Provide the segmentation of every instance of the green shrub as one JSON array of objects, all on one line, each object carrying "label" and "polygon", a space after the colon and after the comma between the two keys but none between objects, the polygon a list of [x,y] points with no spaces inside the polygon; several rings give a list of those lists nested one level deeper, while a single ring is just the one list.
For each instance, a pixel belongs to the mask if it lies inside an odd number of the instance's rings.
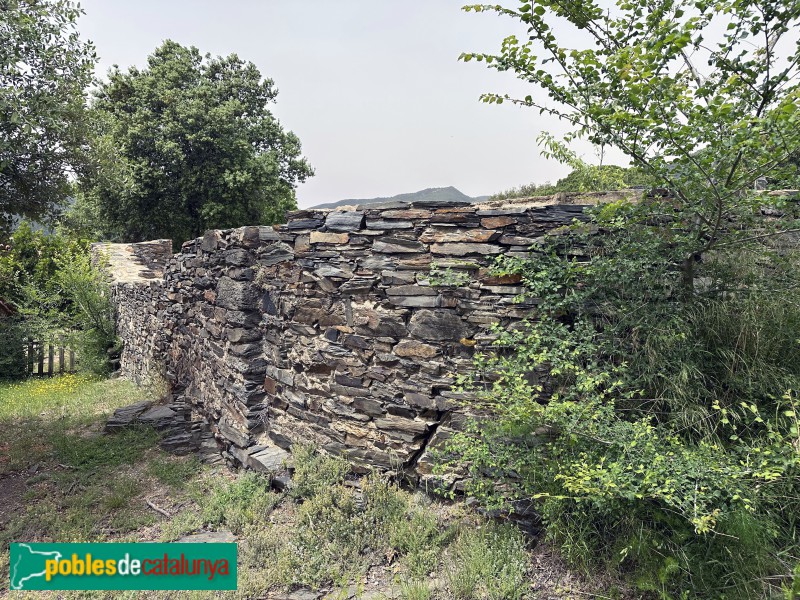
[{"label": "green shrub", "polygon": [[58,296],[58,290],[54,280],[58,267],[57,258],[66,252],[88,251],[88,241],[81,239],[76,239],[57,232],[50,233],[34,229],[29,222],[23,221],[17,227],[5,245],[0,245],[0,297],[21,309],[31,308],[31,290],[37,290],[49,297]]},{"label": "green shrub", "polygon": [[356,575],[365,571],[376,557],[384,554],[388,548],[389,529],[408,509],[408,495],[376,475],[362,479],[360,490],[348,485],[338,484],[323,486],[317,484],[331,474],[323,469],[324,477],[312,486],[316,493],[307,497],[297,509],[297,524],[292,533],[290,544],[292,551],[290,567],[298,583],[319,587],[323,582],[338,581],[347,575]]},{"label": "green shrub", "polygon": [[77,352],[82,370],[100,374],[109,370],[108,351],[117,344],[114,311],[111,301],[109,288],[105,274],[92,266],[90,255],[86,252],[69,251],[60,255],[57,260],[57,269],[54,278],[60,289],[63,296],[68,300],[70,307],[69,315],[70,337],[73,346]]},{"label": "green shrub", "polygon": [[800,283],[796,250],[754,242],[724,248],[687,272],[679,233],[651,226],[652,209],[631,205],[603,215],[604,236],[593,236],[582,226],[543,245],[535,259],[501,258],[497,271],[521,273],[526,297],[537,297],[537,318],[514,328],[496,327],[495,349],[476,358],[476,372],[460,381],[476,394],[476,404],[496,417],[471,424],[452,438],[446,451],[471,472],[469,491],[495,507],[515,498],[534,498],[548,526],[548,533],[573,563],[585,567],[601,564],[626,571],[643,592],[664,596],[749,598],[769,596],[770,587],[787,575],[783,557],[800,555],[797,526],[800,491],[798,436],[800,373],[800,303],[794,291]]},{"label": "green shrub", "polygon": [[401,581],[400,588],[400,597],[404,600],[430,600],[433,596],[433,592],[429,583],[424,581],[416,580]]},{"label": "green shrub", "polygon": [[784,596],[784,600],[797,600],[800,596],[800,561],[793,570],[793,576],[788,584],[784,584],[782,588]]},{"label": "green shrub", "polygon": [[12,236],[7,247],[0,247],[0,298],[13,305],[18,315],[13,319],[4,319],[0,324],[0,331],[10,343],[0,350],[0,377],[17,377],[22,374],[20,355],[23,341],[27,338],[43,342],[69,345],[76,351],[80,368],[86,372],[103,373],[108,371],[108,350],[116,344],[113,313],[108,286],[103,275],[92,268],[87,241],[56,232],[48,233],[34,230],[29,224],[22,222]]},{"label": "green shrub", "polygon": [[447,539],[449,532],[443,531],[437,517],[428,510],[417,508],[411,508],[401,515],[394,518],[389,527],[389,542],[391,546],[403,555],[403,562],[412,577],[423,578],[435,571],[439,564],[442,547]]},{"label": "green shrub", "polygon": [[229,483],[221,485],[215,485],[209,496],[202,491],[202,497],[197,497],[197,502],[202,508],[202,520],[204,524],[211,526],[227,525],[236,534],[242,533],[247,527],[266,520],[269,514],[279,501],[281,496],[271,491],[269,478],[253,472],[247,471]]},{"label": "green shrub", "polygon": [[573,170],[566,176],[553,185],[549,182],[542,184],[528,184],[502,191],[491,196],[490,200],[498,200],[552,195],[561,192],[596,192],[627,189],[639,186],[647,187],[653,184],[652,179],[639,169],[622,167],[615,165],[596,166],[587,164],[582,161],[576,161],[573,165]]},{"label": "green shrub", "polygon": [[349,463],[342,458],[332,456],[318,452],[313,445],[296,444],[292,449],[295,470],[293,475],[291,493],[293,498],[310,498],[322,491],[342,482],[351,470]]},{"label": "green shrub", "polygon": [[17,316],[4,318],[0,317],[0,339],[4,340],[0,347],[0,379],[14,379],[23,376],[25,372],[25,360],[24,345],[30,334],[26,321]]}]

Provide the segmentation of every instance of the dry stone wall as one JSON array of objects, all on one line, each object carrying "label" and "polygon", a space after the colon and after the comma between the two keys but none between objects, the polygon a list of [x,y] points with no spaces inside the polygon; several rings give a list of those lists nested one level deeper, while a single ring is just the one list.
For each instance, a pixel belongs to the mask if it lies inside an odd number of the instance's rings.
[{"label": "dry stone wall", "polygon": [[232,463],[265,470],[272,468],[280,451],[298,442],[308,442],[345,457],[362,468],[401,469],[424,482],[433,478],[430,450],[464,420],[459,394],[453,391],[453,376],[471,369],[474,352],[492,340],[491,325],[508,326],[535,313],[535,304],[514,301],[521,290],[518,276],[495,276],[489,268],[497,254],[528,255],[530,246],[547,233],[583,217],[584,206],[566,203],[499,206],[422,202],[340,210],[312,210],[291,212],[287,224],[275,228],[260,226],[210,231],[165,260],[160,278],[114,283],[120,333],[124,342],[122,372],[140,383],[154,377],[166,377],[174,395],[191,408],[196,430],[214,434],[205,443],[218,449],[220,457]]},{"label": "dry stone wall", "polygon": [[117,325],[118,333],[125,343],[125,350],[121,358],[121,368],[126,375],[138,383],[143,383],[150,378],[149,370],[156,366],[150,357],[157,356],[163,351],[159,309],[166,306],[162,298],[164,266],[172,256],[172,241],[163,239],[133,244],[119,244],[97,243],[92,245],[93,265],[106,269],[113,283],[111,289],[113,301],[117,309]]}]

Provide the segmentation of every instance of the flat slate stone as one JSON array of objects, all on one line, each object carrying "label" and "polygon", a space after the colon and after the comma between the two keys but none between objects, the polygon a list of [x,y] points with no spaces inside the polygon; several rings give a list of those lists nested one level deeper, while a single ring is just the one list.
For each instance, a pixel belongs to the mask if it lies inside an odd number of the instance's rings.
[{"label": "flat slate stone", "polygon": [[232,236],[232,240],[236,241],[248,248],[253,248],[264,242],[273,241],[279,241],[281,236],[270,226],[246,226],[235,230]]},{"label": "flat slate stone", "polygon": [[152,406],[152,401],[143,401],[120,408],[114,411],[113,415],[108,420],[105,428],[107,432],[117,431],[130,426],[137,422],[137,418],[145,411]]},{"label": "flat slate stone", "polygon": [[345,294],[368,294],[377,281],[377,278],[354,278],[339,287],[339,292]]},{"label": "flat slate stone", "polygon": [[428,427],[426,422],[419,420],[405,418],[392,415],[374,419],[374,422],[377,428],[383,430],[393,430],[412,433],[418,435],[426,432]]},{"label": "flat slate stone", "polygon": [[530,210],[532,220],[538,223],[568,223],[575,218],[582,220],[589,219],[584,213],[585,206],[581,205],[550,205],[542,207],[535,207]]},{"label": "flat slate stone", "polygon": [[435,243],[431,245],[431,253],[439,255],[466,256],[464,255],[475,254],[488,255],[501,253],[503,249],[492,244],[474,243]]},{"label": "flat slate stone", "polygon": [[240,310],[255,309],[259,298],[259,294],[257,288],[249,282],[236,281],[226,276],[224,276],[219,279],[217,286],[217,305],[232,310]]},{"label": "flat slate stone", "polygon": [[517,220],[513,218],[506,216],[500,216],[496,217],[489,217],[481,219],[481,226],[488,228],[496,228],[507,227],[505,226],[516,224]]},{"label": "flat slate stone", "polygon": [[503,208],[481,209],[476,211],[476,215],[480,217],[487,217],[504,216],[525,214],[529,207],[523,207],[507,207]]},{"label": "flat slate stone", "polygon": [[252,262],[251,255],[247,250],[240,248],[234,248],[224,252],[224,259],[227,264],[238,266],[249,266]]},{"label": "flat slate stone", "polygon": [[380,230],[409,229],[413,227],[413,223],[410,221],[397,220],[371,219],[367,219],[367,226],[369,229]]},{"label": "flat slate stone", "polygon": [[372,250],[379,253],[413,253],[424,252],[425,246],[416,240],[391,236],[387,236],[373,243]]},{"label": "flat slate stone", "polygon": [[399,285],[397,286],[388,287],[386,290],[387,295],[392,296],[434,296],[438,295],[438,291],[430,286],[407,285]]},{"label": "flat slate stone", "polygon": [[143,425],[152,426],[161,429],[172,425],[177,415],[177,413],[167,406],[155,406],[138,416],[137,421]]},{"label": "flat slate stone", "polygon": [[347,264],[343,264],[341,267],[330,264],[322,264],[313,272],[320,277],[326,277],[349,278],[353,277],[353,273]]},{"label": "flat slate stone", "polygon": [[503,245],[522,246],[530,247],[531,246],[543,242],[544,237],[535,237],[509,236],[503,236],[499,238],[498,242]]},{"label": "flat slate stone", "polygon": [[355,231],[361,229],[364,219],[364,215],[363,211],[349,211],[345,212],[332,212],[328,214],[325,221],[325,225],[329,230],[343,232]]},{"label": "flat slate stone", "polygon": [[295,255],[294,249],[286,243],[274,243],[258,253],[258,261],[260,265],[267,266],[274,265],[294,259]]},{"label": "flat slate stone", "polygon": [[480,243],[487,242],[501,235],[493,230],[475,229],[426,230],[419,238],[421,242],[428,243],[434,242],[439,243],[451,242],[474,243]]},{"label": "flat slate stone", "polygon": [[159,444],[162,449],[170,453],[177,455],[185,455],[194,452],[198,450],[198,446],[190,432],[181,431],[164,438]]},{"label": "flat slate stone", "polygon": [[273,473],[285,471],[287,467],[291,467],[292,463],[291,454],[285,450],[279,447],[270,447],[252,454],[248,458],[248,466],[256,471],[268,473]]},{"label": "flat slate stone", "polygon": [[402,340],[394,349],[394,353],[399,356],[406,357],[422,358],[429,359],[434,357],[439,354],[439,349],[434,346],[413,340]]},{"label": "flat slate stone", "polygon": [[397,210],[386,210],[379,214],[385,219],[423,219],[430,218],[431,214],[430,210],[424,209],[401,209]]},{"label": "flat slate stone", "polygon": [[316,219],[313,218],[309,219],[301,219],[290,221],[285,225],[286,229],[291,230],[312,229],[316,229],[322,226],[324,222],[322,219]]},{"label": "flat slate stone", "polygon": [[396,201],[387,201],[387,202],[357,205],[356,210],[378,210],[401,209],[409,208],[412,205],[408,202]]},{"label": "flat slate stone", "polygon": [[335,233],[312,231],[310,234],[310,244],[347,244],[349,241],[349,233]]},{"label": "flat slate stone", "polygon": [[467,336],[468,332],[465,324],[459,316],[454,312],[446,310],[419,310],[412,315],[408,329],[411,334],[423,340],[432,341],[455,341]]},{"label": "flat slate stone", "polygon": [[417,201],[414,201],[410,204],[415,208],[442,208],[461,207],[470,206],[473,204],[469,201],[455,200],[421,200]]},{"label": "flat slate stone", "polygon": [[249,442],[249,436],[228,424],[223,420],[221,420],[218,425],[220,433],[228,440],[232,442],[236,445],[242,447],[246,446]]},{"label": "flat slate stone", "polygon": [[437,306],[437,297],[431,296],[390,296],[388,299],[390,303],[396,306],[415,308],[433,308]]},{"label": "flat slate stone", "polygon": [[207,230],[201,240],[202,240],[200,245],[202,250],[209,252],[216,250],[222,241],[221,231],[217,230]]}]

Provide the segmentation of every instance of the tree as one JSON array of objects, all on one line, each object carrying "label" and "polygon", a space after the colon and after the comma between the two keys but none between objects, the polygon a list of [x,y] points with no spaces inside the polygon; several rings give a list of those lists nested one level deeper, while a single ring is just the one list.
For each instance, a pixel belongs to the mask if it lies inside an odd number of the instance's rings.
[{"label": "tree", "polygon": [[69,189],[69,175],[80,171],[84,163],[83,148],[85,124],[85,91],[91,82],[95,58],[91,43],[81,41],[75,28],[76,19],[82,13],[77,4],[69,0],[1,0],[0,5],[0,229],[9,229],[14,215],[37,219],[51,215],[66,199]]},{"label": "tree", "polygon": [[[800,4],[795,0],[619,0],[611,11],[595,1],[523,0],[516,10],[497,5],[470,5],[465,11],[493,11],[520,21],[528,28],[528,40],[520,42],[515,35],[505,38],[500,54],[464,53],[463,60],[480,60],[501,71],[509,71],[542,89],[550,101],[533,94],[520,98],[488,93],[481,97],[487,103],[515,102],[558,117],[575,127],[565,141],[582,136],[598,146],[618,148],[629,157],[634,165],[675,193],[679,200],[677,218],[691,222],[691,233],[683,238],[685,283],[691,287],[695,262],[719,240],[723,223],[741,209],[741,197],[759,178],[771,176],[800,148],[800,43],[794,33],[800,25]],[[564,161],[573,155],[559,142],[545,135],[545,154]],[[557,35],[566,23],[572,26],[572,32]],[[562,45],[566,39],[581,43],[572,47]]]},{"label": "tree", "polygon": [[[791,578],[800,553],[797,516],[800,512],[800,440],[798,432],[800,361],[799,245],[800,211],[796,198],[761,194],[752,187],[762,177],[771,185],[795,181],[800,135],[798,111],[800,44],[794,32],[800,23],[800,4],[795,0],[619,0],[611,10],[592,1],[536,0],[514,10],[499,6],[469,6],[466,10],[498,12],[522,21],[528,28],[528,41],[507,37],[499,54],[464,54],[537,85],[547,97],[482,96],[488,103],[515,102],[560,117],[575,126],[564,143],[543,135],[543,154],[573,165],[577,157],[566,144],[581,135],[600,146],[619,148],[645,174],[673,192],[672,197],[600,205],[587,214],[590,223],[563,230],[532,249],[533,259],[506,257],[498,260],[497,273],[518,275],[523,297],[536,302],[529,321],[511,328],[496,325],[494,347],[479,355],[473,380],[463,383],[475,392],[475,405],[494,417],[474,422],[453,437],[447,449],[472,476],[466,488],[488,502],[510,498],[534,500],[553,540],[559,542],[567,558],[585,565],[600,560],[624,573],[645,597],[774,597]],[[566,38],[584,45],[563,47]]]},{"label": "tree", "polygon": [[98,91],[91,108],[95,128],[92,139],[96,168],[82,183],[77,210],[92,213],[103,235],[131,241],[169,237],[178,243],[201,235],[207,229],[280,222],[286,210],[296,207],[294,187],[314,173],[301,155],[300,141],[293,133],[286,132],[266,107],[278,94],[271,80],[262,78],[256,66],[233,55],[226,57],[201,56],[198,49],[167,41],[148,58],[147,68],[113,69]]}]

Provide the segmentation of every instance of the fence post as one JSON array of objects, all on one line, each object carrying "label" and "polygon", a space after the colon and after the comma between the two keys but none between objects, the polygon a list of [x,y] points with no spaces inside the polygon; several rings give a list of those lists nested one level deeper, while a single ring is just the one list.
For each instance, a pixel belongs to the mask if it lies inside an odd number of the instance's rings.
[{"label": "fence post", "polygon": [[42,376],[44,369],[44,346],[40,341],[38,344],[38,376]]},{"label": "fence post", "polygon": [[64,370],[65,364],[64,366],[65,354],[64,347],[60,345],[59,350],[59,373],[63,375],[65,368]]},{"label": "fence post", "polygon": [[69,353],[70,357],[70,372],[74,372],[75,357],[74,352],[71,348]]},{"label": "fence post", "polygon": [[52,377],[54,373],[54,348],[52,343],[48,343],[48,377]]}]

